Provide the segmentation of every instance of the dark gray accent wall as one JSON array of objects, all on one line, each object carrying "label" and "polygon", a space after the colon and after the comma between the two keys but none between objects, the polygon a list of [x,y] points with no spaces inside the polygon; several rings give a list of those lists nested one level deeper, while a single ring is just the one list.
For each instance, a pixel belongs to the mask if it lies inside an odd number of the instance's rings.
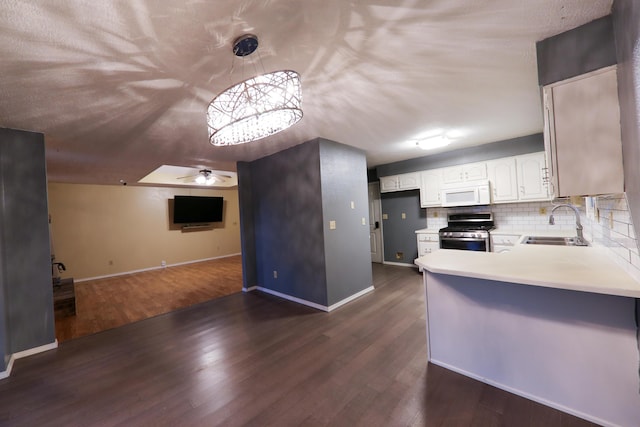
[{"label": "dark gray accent wall", "polygon": [[608,66],[616,64],[616,53],[613,28],[613,20],[610,14],[571,30],[540,41],[536,44],[538,71],[538,79],[541,86],[560,81]]},{"label": "dark gray accent wall", "polygon": [[255,242],[255,225],[252,204],[253,196],[251,176],[251,167],[249,163],[245,162],[237,162],[239,206],[244,206],[248,209],[240,209],[241,235],[241,244],[243,279],[243,288],[248,289],[258,284],[256,251]]},{"label": "dark gray accent wall", "polygon": [[618,90],[621,119],[621,135],[622,139],[625,182],[625,190],[633,223],[637,234],[640,223],[640,83],[640,32],[640,3],[636,0],[615,0],[612,11],[616,46],[618,82]]},{"label": "dark gray accent wall", "polygon": [[4,359],[11,354],[55,342],[50,245],[49,236],[45,155],[43,134],[0,128],[0,288],[3,297],[0,312],[0,330],[4,335]]},{"label": "dark gray accent wall", "polygon": [[543,133],[520,137],[446,152],[378,166],[376,169],[378,177],[387,176],[410,172],[433,169],[467,163],[483,161],[529,153],[544,151],[544,142]]},{"label": "dark gray accent wall", "polygon": [[[402,263],[412,264],[418,254],[417,249],[417,241],[415,231],[426,227],[426,209],[420,208],[419,195],[419,190],[417,190],[382,193],[381,198],[383,217],[384,261]],[[403,257],[399,259],[395,256],[399,252],[403,253]],[[407,218],[402,218],[403,212]]]},{"label": "dark gray accent wall", "polygon": [[[373,282],[372,277],[369,228],[368,193],[366,158],[362,151],[348,146],[321,139],[320,149],[322,206],[324,221],[324,249],[326,265],[327,289],[329,306],[339,302],[371,286]],[[336,221],[336,229],[332,230],[328,225],[331,220]]]},{"label": "dark gray accent wall", "polygon": [[[371,268],[367,226],[353,226],[354,217],[368,216],[367,203],[367,179],[364,153],[353,148],[322,139],[317,139],[252,162],[238,165],[243,254],[244,287],[258,286],[324,306],[330,305],[371,286]],[[330,218],[337,222],[336,230],[326,231]],[[350,209],[350,201],[354,201],[355,209]],[[367,238],[362,239],[364,228]],[[367,259],[366,266],[361,260]]]}]

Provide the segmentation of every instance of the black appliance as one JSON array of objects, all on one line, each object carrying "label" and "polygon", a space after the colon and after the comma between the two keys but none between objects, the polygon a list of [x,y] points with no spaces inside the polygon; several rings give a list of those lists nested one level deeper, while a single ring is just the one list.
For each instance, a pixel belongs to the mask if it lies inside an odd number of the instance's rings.
[{"label": "black appliance", "polygon": [[451,249],[481,251],[491,252],[490,231],[495,228],[492,212],[472,212],[470,213],[457,213],[447,214],[448,226],[439,230],[440,249]]}]

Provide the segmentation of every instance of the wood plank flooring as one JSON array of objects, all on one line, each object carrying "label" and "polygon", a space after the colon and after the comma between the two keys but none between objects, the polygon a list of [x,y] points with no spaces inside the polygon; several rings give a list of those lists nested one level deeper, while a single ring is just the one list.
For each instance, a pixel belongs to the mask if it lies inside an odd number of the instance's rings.
[{"label": "wood plank flooring", "polygon": [[10,377],[0,382],[0,426],[497,426],[592,426],[593,424],[473,380],[426,362],[425,305],[421,276],[412,268],[374,264],[374,291],[328,314],[260,292],[237,293],[106,331],[63,342],[58,349],[17,360]]},{"label": "wood plank flooring", "polygon": [[234,293],[241,292],[242,284],[241,255],[194,263],[101,279],[75,283],[76,303],[76,316],[62,316],[55,314],[56,339],[60,342],[113,328]]}]

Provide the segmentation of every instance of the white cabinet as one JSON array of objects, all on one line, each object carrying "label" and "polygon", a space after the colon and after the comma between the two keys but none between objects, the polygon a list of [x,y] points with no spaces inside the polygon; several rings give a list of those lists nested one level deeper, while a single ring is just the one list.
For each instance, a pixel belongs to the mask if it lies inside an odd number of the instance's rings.
[{"label": "white cabinet", "polygon": [[425,170],[421,172],[420,201],[420,206],[424,208],[428,207],[441,206],[441,169]]},{"label": "white cabinet", "polygon": [[512,234],[506,233],[492,232],[490,233],[491,241],[491,248],[492,252],[505,252],[511,250],[513,246],[517,244],[521,237],[519,234]]},{"label": "white cabinet", "polygon": [[491,183],[492,199],[492,203],[501,203],[522,201],[545,200],[549,200],[548,187],[546,179],[546,173],[545,152],[535,153],[515,156],[492,160],[487,162],[488,177]]},{"label": "white cabinet", "polygon": [[518,201],[518,187],[516,167],[516,157],[508,157],[499,159],[493,160],[487,162],[487,172],[488,178],[491,184],[491,199],[493,203],[508,202]]},{"label": "white cabinet", "polygon": [[442,169],[442,183],[444,186],[468,182],[474,181],[485,180],[487,179],[487,169],[486,162],[480,162],[476,163],[473,163],[449,167]]},{"label": "white cabinet", "polygon": [[545,143],[552,187],[551,191],[558,197],[580,195],[591,195],[611,193],[620,193],[624,190],[619,103],[618,102],[616,68],[612,66],[547,86],[543,88],[544,99]]},{"label": "white cabinet", "polygon": [[389,176],[380,178],[380,192],[386,192],[399,191],[416,189],[420,188],[420,172],[413,172],[404,174]]},{"label": "white cabinet", "polygon": [[548,187],[546,181],[546,173],[545,152],[541,152],[524,155],[516,156],[518,191],[518,200],[524,201],[531,200],[543,200],[549,198]]},{"label": "white cabinet", "polygon": [[424,232],[416,233],[417,237],[418,257],[428,254],[439,249],[439,236],[438,231],[430,231],[428,232]]}]

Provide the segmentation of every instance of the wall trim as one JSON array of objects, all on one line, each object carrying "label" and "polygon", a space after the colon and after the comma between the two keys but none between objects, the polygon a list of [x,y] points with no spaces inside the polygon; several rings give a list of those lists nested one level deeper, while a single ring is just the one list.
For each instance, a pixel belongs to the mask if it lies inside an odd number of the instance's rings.
[{"label": "wall trim", "polygon": [[383,264],[387,265],[391,265],[405,267],[409,267],[416,268],[418,267],[414,264],[406,263],[393,262],[387,261],[383,261]]},{"label": "wall trim", "polygon": [[258,289],[258,287],[256,286],[252,286],[248,288],[243,287],[242,290],[242,292],[246,292],[245,293],[254,291]]},{"label": "wall trim", "polygon": [[170,264],[166,265],[166,267],[158,266],[134,270],[112,274],[78,279],[74,279],[74,282],[77,283],[88,281],[115,277],[142,272],[158,270],[170,267],[192,264],[195,263],[208,261],[241,255],[241,253],[233,253],[209,258],[194,260]]},{"label": "wall trim", "polygon": [[360,297],[373,291],[375,287],[371,286],[367,288],[336,303],[328,307],[329,312],[342,306]]},{"label": "wall trim", "polygon": [[284,299],[304,305],[323,311],[327,312],[329,311],[328,307],[309,301],[299,298],[295,297],[279,292],[266,288],[259,286],[254,288],[259,291],[279,297]]},{"label": "wall trim", "polygon": [[533,401],[583,419],[603,426],[618,427],[610,422],[570,408],[542,398],[537,396],[503,384],[474,374],[465,370],[457,368],[441,361],[430,359],[429,362],[444,368],[498,388]]},{"label": "wall trim", "polygon": [[251,290],[256,290],[282,298],[294,302],[314,308],[322,311],[329,312],[338,308],[374,290],[373,285],[330,306],[321,305],[316,303],[292,296],[266,288],[259,286],[250,287]]},{"label": "wall trim", "polygon": [[13,365],[15,360],[26,357],[43,352],[55,349],[58,347],[58,342],[56,338],[53,343],[51,343],[36,347],[11,354],[6,370],[0,372],[0,380],[4,379],[10,376]]}]

